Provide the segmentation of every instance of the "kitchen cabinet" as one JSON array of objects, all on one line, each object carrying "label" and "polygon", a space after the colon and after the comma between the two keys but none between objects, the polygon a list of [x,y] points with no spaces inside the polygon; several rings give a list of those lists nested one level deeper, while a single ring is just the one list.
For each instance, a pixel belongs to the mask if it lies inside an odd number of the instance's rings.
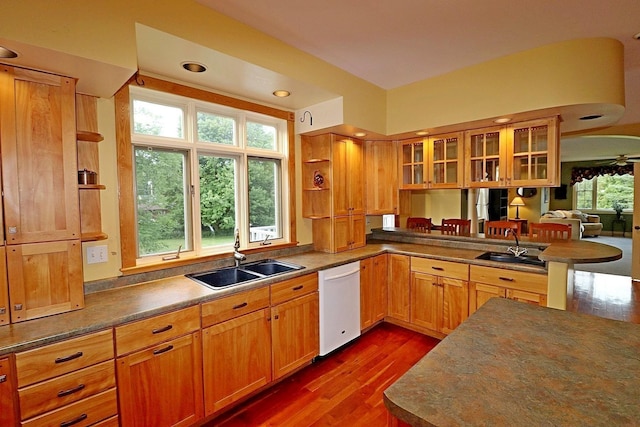
[{"label": "kitchen cabinet", "polygon": [[6,256],[6,250],[5,246],[0,246],[0,326],[4,325],[8,325],[10,322],[9,293],[7,273]]},{"label": "kitchen cabinet", "polygon": [[365,211],[367,215],[398,214],[398,185],[397,156],[398,150],[396,141],[364,141],[364,148],[365,180]]},{"label": "kitchen cabinet", "polygon": [[383,320],[387,312],[387,254],[378,255],[360,261],[360,296],[361,318],[361,330],[371,327],[378,322]]},{"label": "kitchen cabinet", "polygon": [[202,304],[203,346],[203,371],[205,416],[209,416],[270,382],[272,377],[271,344],[270,294],[268,286],[240,293]]},{"label": "kitchen cabinet", "polygon": [[506,126],[499,126],[465,131],[465,155],[466,159],[465,187],[535,187],[559,185],[560,173],[559,160],[559,130],[557,117],[547,118],[516,123]]},{"label": "kitchen cabinet", "polygon": [[99,183],[99,156],[98,145],[104,138],[98,131],[97,108],[97,98],[88,95],[76,94],[77,147],[78,171],[87,171],[94,172],[96,177],[96,183],[78,183],[79,195],[81,237],[82,241],[105,240],[108,236],[102,232],[100,191],[107,188]]},{"label": "kitchen cabinet", "polygon": [[469,265],[465,264],[415,257],[411,258],[411,323],[434,331],[446,334],[450,333],[468,317],[469,309]]},{"label": "kitchen cabinet", "polygon": [[400,188],[405,190],[412,189],[436,189],[461,188],[463,183],[464,157],[463,132],[451,133],[422,138],[418,138],[402,141],[400,147],[400,161],[401,179]]},{"label": "kitchen cabinet", "polygon": [[0,69],[0,140],[4,218],[3,236],[7,245],[8,275],[11,321],[16,322],[82,308],[84,304],[77,172],[75,92],[75,81],[69,78],[2,65]]},{"label": "kitchen cabinet", "polygon": [[120,407],[120,422],[123,427],[132,426],[190,426],[203,417],[202,348],[200,326],[200,306],[193,306],[188,308],[123,325],[115,328],[117,361],[118,398]]},{"label": "kitchen cabinet", "polygon": [[288,280],[271,285],[272,350],[273,366],[273,379],[276,380],[290,373],[307,364],[319,354],[319,310],[318,279],[317,272]]},{"label": "kitchen cabinet", "polygon": [[15,377],[12,371],[9,358],[0,358],[0,425],[5,426],[12,426],[17,425],[17,419],[18,421],[15,393],[16,384],[15,383]]},{"label": "kitchen cabinet", "polygon": [[316,136],[303,136],[301,145],[302,167],[303,216],[313,220],[314,250],[334,253],[364,246],[365,242],[364,195],[364,154],[362,141],[333,134],[324,134]]},{"label": "kitchen cabinet", "polygon": [[388,254],[388,297],[387,316],[391,318],[406,322],[410,321],[410,262],[411,258],[409,256],[394,254]]},{"label": "kitchen cabinet", "polygon": [[472,265],[470,267],[469,315],[474,312],[491,298],[496,297],[507,298],[542,306],[547,306],[547,283],[548,279],[546,274],[540,274],[482,266]]},{"label": "kitchen cabinet", "polygon": [[117,416],[117,403],[112,330],[108,330],[18,353],[15,357],[21,426],[62,425],[70,425],[87,426]]}]

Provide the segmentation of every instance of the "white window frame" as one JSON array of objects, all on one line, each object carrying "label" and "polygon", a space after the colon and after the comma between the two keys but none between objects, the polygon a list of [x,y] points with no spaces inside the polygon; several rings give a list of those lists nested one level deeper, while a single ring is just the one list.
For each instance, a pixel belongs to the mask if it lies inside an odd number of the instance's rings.
[{"label": "white window frame", "polygon": [[[579,210],[585,213],[600,214],[615,214],[615,210],[611,209],[597,209],[598,183],[598,179],[601,176],[599,175],[592,178],[593,182],[592,193],[592,198],[593,204],[597,207],[590,209],[585,209],[577,207],[578,198],[577,195],[579,182],[573,185],[573,193],[572,208],[575,210]],[[631,206],[623,209],[623,213],[628,214],[633,214],[633,206]]]}]

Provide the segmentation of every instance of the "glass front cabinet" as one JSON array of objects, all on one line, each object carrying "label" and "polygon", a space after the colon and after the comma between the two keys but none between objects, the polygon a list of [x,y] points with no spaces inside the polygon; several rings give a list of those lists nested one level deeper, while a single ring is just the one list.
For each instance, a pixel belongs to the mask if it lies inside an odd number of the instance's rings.
[{"label": "glass front cabinet", "polygon": [[401,189],[423,189],[462,188],[463,179],[463,132],[438,135],[401,141],[400,152]]}]

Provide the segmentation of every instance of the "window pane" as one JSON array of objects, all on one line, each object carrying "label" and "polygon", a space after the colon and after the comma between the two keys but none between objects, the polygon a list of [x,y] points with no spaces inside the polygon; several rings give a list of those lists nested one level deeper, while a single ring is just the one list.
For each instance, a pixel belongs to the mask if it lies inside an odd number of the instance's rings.
[{"label": "window pane", "polygon": [[581,209],[586,210],[593,209],[593,185],[594,179],[590,180],[584,180],[580,182],[575,184],[576,204],[576,209]]},{"label": "window pane", "polygon": [[634,181],[633,176],[628,174],[623,176],[617,175],[605,175],[597,177],[597,208],[604,210],[613,210],[613,206],[614,202],[618,202],[625,209],[633,209],[633,195]]},{"label": "window pane", "polygon": [[253,242],[263,240],[266,238],[282,238],[280,195],[280,161],[271,159],[249,158],[248,161],[249,183],[249,211],[250,241]]},{"label": "window pane", "polygon": [[234,243],[234,231],[236,227],[235,182],[236,170],[236,163],[233,158],[219,157],[207,155],[199,155],[200,199],[202,242],[204,248]]},{"label": "window pane", "polygon": [[276,150],[276,129],[274,126],[264,125],[259,123],[247,122],[246,126],[247,128],[247,146],[253,148],[259,148],[272,150]]},{"label": "window pane", "polygon": [[233,118],[221,116],[210,113],[198,112],[197,115],[197,137],[199,142],[206,142],[230,145],[235,145],[235,121]]},{"label": "window pane", "polygon": [[147,135],[178,138],[184,138],[183,132],[184,126],[183,110],[176,107],[152,103],[139,100],[133,100],[133,119],[134,133]]},{"label": "window pane", "polygon": [[192,250],[188,220],[187,204],[188,200],[187,164],[187,156],[185,152],[154,149],[146,147],[135,147],[136,213],[137,213],[138,255],[143,256],[177,251],[178,246],[182,246],[182,250]]}]

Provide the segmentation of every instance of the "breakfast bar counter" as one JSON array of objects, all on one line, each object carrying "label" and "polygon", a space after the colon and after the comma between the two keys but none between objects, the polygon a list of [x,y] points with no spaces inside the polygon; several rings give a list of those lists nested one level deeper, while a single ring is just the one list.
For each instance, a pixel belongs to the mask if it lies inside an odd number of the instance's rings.
[{"label": "breakfast bar counter", "polygon": [[590,426],[635,425],[640,424],[640,344],[640,325],[534,306],[501,298],[493,298],[483,306],[383,393],[384,401],[392,416],[412,426],[463,426],[492,425],[531,426],[535,425],[566,426],[586,425]]}]

